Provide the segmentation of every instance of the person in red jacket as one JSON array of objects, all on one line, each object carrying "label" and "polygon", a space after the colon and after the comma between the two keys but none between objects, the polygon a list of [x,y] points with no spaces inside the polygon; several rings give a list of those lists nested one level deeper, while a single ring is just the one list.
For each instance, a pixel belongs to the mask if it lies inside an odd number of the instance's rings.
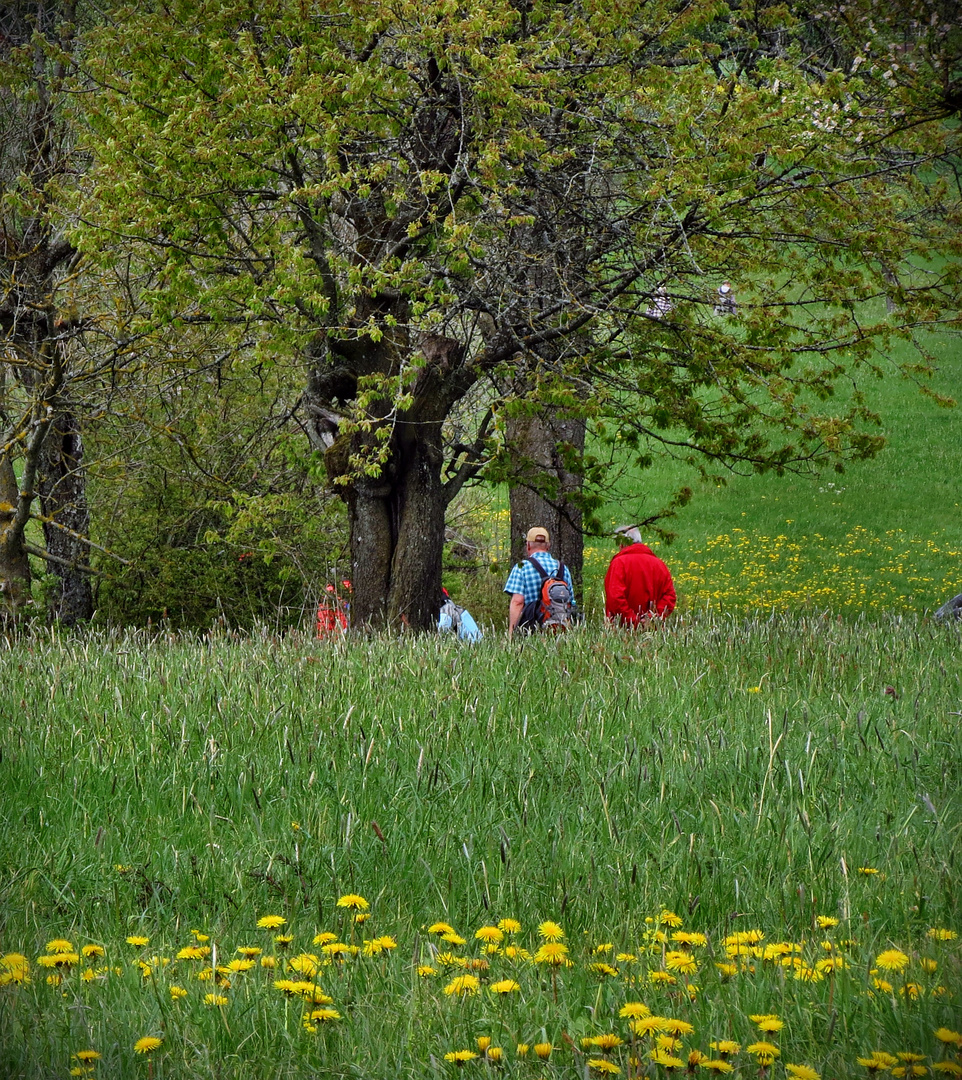
[{"label": "person in red jacket", "polygon": [[624,526],[616,531],[621,535],[623,547],[612,559],[605,577],[606,614],[609,619],[631,627],[643,625],[653,617],[664,618],[675,609],[676,595],[671,575],[667,566],[648,546],[641,542],[641,534],[637,527]]}]

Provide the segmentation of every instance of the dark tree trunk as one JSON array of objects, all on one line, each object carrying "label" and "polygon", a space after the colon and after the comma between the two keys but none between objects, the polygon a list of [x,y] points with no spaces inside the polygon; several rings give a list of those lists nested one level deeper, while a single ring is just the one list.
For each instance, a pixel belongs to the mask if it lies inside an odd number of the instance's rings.
[{"label": "dark tree trunk", "polygon": [[544,411],[536,415],[514,418],[508,424],[507,437],[513,461],[518,469],[517,478],[510,490],[511,554],[514,561],[524,557],[524,537],[530,527],[540,525],[550,530],[552,554],[566,565],[571,573],[577,598],[581,601],[583,570],[583,549],[582,512],[577,498],[583,486],[582,477],[568,470],[570,450],[581,455],[585,442],[585,423],[582,418]]},{"label": "dark tree trunk", "polygon": [[29,560],[24,544],[23,531],[17,520],[18,486],[16,476],[9,457],[0,457],[0,617],[4,623],[16,624],[23,608],[29,599],[31,582]]},{"label": "dark tree trunk", "polygon": [[43,516],[46,551],[55,558],[48,565],[59,581],[48,602],[48,621],[72,625],[91,618],[93,613],[93,598],[88,569],[89,549],[83,538],[89,534],[90,520],[86,497],[85,476],[82,470],[83,447],[81,434],[74,413],[65,410],[57,416],[47,436],[44,452],[44,466],[38,487]]}]

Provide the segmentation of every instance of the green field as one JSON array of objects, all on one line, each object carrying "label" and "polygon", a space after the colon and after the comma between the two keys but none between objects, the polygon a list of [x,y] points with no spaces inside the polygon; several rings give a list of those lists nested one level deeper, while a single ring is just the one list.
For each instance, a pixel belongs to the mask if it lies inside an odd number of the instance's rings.
[{"label": "green field", "polygon": [[882,1050],[895,1066],[958,1074],[962,980],[958,879],[962,800],[959,629],[909,617],[856,622],[820,617],[738,620],[700,615],[636,638],[590,628],[510,649],[493,637],[472,648],[447,640],[382,639],[348,644],[289,638],[179,640],[124,636],[7,643],[0,657],[7,692],[0,731],[2,810],[0,849],[0,1076],[28,1080],[49,1077],[416,1077],[464,1074],[554,1077],[669,1075],[674,1060],[699,1075],[854,1077],[872,1075],[857,1060]]}]

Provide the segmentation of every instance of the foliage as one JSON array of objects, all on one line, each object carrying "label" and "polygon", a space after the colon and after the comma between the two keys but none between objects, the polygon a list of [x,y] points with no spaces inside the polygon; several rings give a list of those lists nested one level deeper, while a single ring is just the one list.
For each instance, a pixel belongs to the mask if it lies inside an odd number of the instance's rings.
[{"label": "foliage", "polygon": [[[958,300],[958,197],[950,167],[958,132],[929,82],[953,40],[937,33],[898,39],[899,20],[874,26],[868,6],[852,6],[849,24],[832,37],[818,12],[796,14],[779,5],[743,11],[714,3],[531,4],[486,0],[469,8],[362,0],[332,15],[324,7],[276,0],[249,17],[219,0],[121,10],[89,39],[83,67],[98,91],[83,102],[94,164],[76,238],[93,259],[102,232],[118,235],[137,261],[157,269],[156,284],[140,294],[154,320],[208,320],[249,330],[265,357],[296,356],[305,366],[304,422],[348,501],[362,621],[394,620],[427,627],[439,580],[442,512],[458,489],[493,455],[492,476],[509,474],[499,435],[520,397],[587,414],[600,434],[617,430],[645,463],[658,448],[697,461],[779,471],[873,454],[880,445],[862,396],[834,399],[835,386],[874,366],[878,347],[953,315]],[[734,317],[713,315],[715,289],[732,278],[740,304]],[[469,400],[480,424],[450,446],[442,436],[467,422],[457,409]],[[893,315],[874,316],[868,302],[885,295]],[[651,310],[661,288],[668,310]]]},{"label": "foliage", "polygon": [[[932,1033],[958,1016],[959,942],[928,937],[929,928],[961,929],[952,854],[962,812],[957,677],[958,627],[908,620],[775,619],[679,621],[663,633],[635,635],[583,631],[509,650],[490,639],[470,648],[449,640],[378,638],[346,645],[288,637],[99,635],[8,645],[0,655],[0,675],[23,699],[1,730],[0,954],[25,954],[32,983],[0,985],[4,1074],[22,1077],[67,1068],[78,1049],[95,1048],[114,1071],[132,1070],[137,1039],[162,1037],[153,1068],[167,1077],[205,1077],[230,1069],[267,1076],[455,1074],[443,1056],[491,1035],[517,1070],[514,1042],[556,1044],[546,1075],[568,1076],[584,1066],[580,1038],[615,1030],[628,1037],[617,1010],[631,999],[696,1026],[685,1046],[708,1050],[710,1040],[750,1041],[753,1013],[777,1013],[784,1022],[781,1060],[817,1066],[822,1075],[863,1075],[854,1058],[877,1049],[949,1056]],[[204,966],[225,967],[242,945],[284,957],[322,952],[319,931],[335,932],[349,946],[389,934],[398,949],[322,967],[319,983],[343,1019],[305,1031],[302,1004],[271,985],[296,970],[233,972],[228,989],[196,976]],[[523,991],[504,997],[444,994],[455,975],[439,967],[428,928],[442,919],[470,941],[449,951],[491,963],[484,986],[511,969]],[[534,954],[545,919],[561,924],[575,968],[551,968],[484,952],[473,931],[507,916],[523,923],[518,943]],[[709,941],[695,949],[697,993],[647,979],[668,957],[651,931],[666,907]],[[755,929],[765,934],[761,947],[792,942],[807,968],[832,955],[820,942],[834,941],[847,966],[822,978],[793,978],[795,968],[727,949],[726,936]],[[54,938],[104,947],[107,956],[76,963],[55,986],[37,959]],[[335,900],[350,893],[369,900],[372,921],[360,924]],[[218,952],[204,964],[175,956],[197,940],[195,930]],[[877,958],[893,948],[907,956],[906,969],[889,971]],[[256,925],[266,914],[287,920],[273,931]],[[168,985],[184,986],[189,997],[173,1001]],[[419,976],[415,967],[430,960],[438,974]],[[736,1060],[741,1073],[754,1068],[744,1050]],[[224,1006],[203,1003],[208,992],[228,998]],[[81,981],[83,968],[107,970]],[[616,976],[589,967],[608,962]]]}]

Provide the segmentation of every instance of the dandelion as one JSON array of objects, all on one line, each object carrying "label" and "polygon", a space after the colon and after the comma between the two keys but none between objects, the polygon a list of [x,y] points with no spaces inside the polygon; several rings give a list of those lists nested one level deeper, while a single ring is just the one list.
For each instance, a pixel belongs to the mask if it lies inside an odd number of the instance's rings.
[{"label": "dandelion", "polygon": [[934,1072],[952,1076],[958,1076],[962,1077],[962,1065],[952,1061],[940,1061],[932,1065],[932,1071]]},{"label": "dandelion", "polygon": [[619,1075],[621,1071],[620,1067],[614,1063],[602,1058],[598,1059],[588,1059],[587,1064],[588,1068],[602,1075]]},{"label": "dandelion", "polygon": [[284,934],[286,935],[275,935],[273,939],[274,943],[279,947],[283,949],[293,942],[293,935]]},{"label": "dandelion", "polygon": [[498,927],[504,934],[511,934],[520,932],[522,928],[520,922],[512,918],[504,918],[497,923]]},{"label": "dandelion", "polygon": [[773,1034],[778,1032],[783,1029],[784,1023],[776,1014],[752,1014],[749,1018],[759,1029],[763,1033]]},{"label": "dandelion", "polygon": [[187,990],[177,985],[170,985],[169,991],[172,1001],[176,1001],[187,996]]},{"label": "dandelion", "polygon": [[444,993],[449,996],[453,995],[458,996],[477,993],[480,986],[480,980],[475,976],[467,974],[455,978],[448,985],[444,987]]},{"label": "dandelion", "polygon": [[685,947],[699,947],[707,945],[707,938],[705,934],[696,932],[684,931],[677,931],[671,935],[671,940]]},{"label": "dandelion", "polygon": [[336,906],[355,911],[366,911],[369,907],[369,903],[363,896],[356,894],[345,894],[336,901]]},{"label": "dandelion", "polygon": [[723,1059],[705,1059],[698,1062],[699,1067],[719,1075],[724,1074],[731,1073],[734,1067],[728,1062]]},{"label": "dandelion", "polygon": [[504,1053],[502,1047],[490,1047],[485,1054],[486,1059],[495,1064],[499,1064],[502,1062]]},{"label": "dandelion", "polygon": [[66,939],[53,939],[45,946],[47,953],[71,953],[75,951],[71,942]]},{"label": "dandelion", "polygon": [[204,998],[204,1002],[205,1004],[218,1007],[227,1005],[229,1000],[226,996],[213,993],[207,993]]},{"label": "dandelion", "polygon": [[884,970],[895,971],[903,971],[909,962],[909,957],[903,952],[897,949],[890,949],[884,951],[877,956],[876,961],[876,966]]},{"label": "dandelion", "polygon": [[83,1064],[87,1065],[101,1058],[101,1054],[97,1051],[92,1049],[86,1049],[77,1052],[72,1056]]},{"label": "dandelion", "polygon": [[615,1033],[604,1033],[593,1037],[589,1040],[591,1044],[604,1053],[609,1053],[618,1047],[623,1045],[624,1041]]},{"label": "dandelion", "polygon": [[698,971],[698,965],[694,958],[686,951],[667,951],[665,958],[665,964],[668,969],[672,971],[678,971],[685,974],[692,974]]},{"label": "dandelion", "polygon": [[866,876],[872,876],[880,874],[877,868],[871,867],[859,867],[857,871],[859,875]]},{"label": "dandelion", "polygon": [[562,943],[555,941],[548,941],[540,947],[535,954],[534,959],[535,963],[545,963],[557,966],[565,963],[568,951],[567,946]]},{"label": "dandelion", "polygon": [[428,977],[437,974],[437,972],[435,968],[429,965],[419,965],[416,970],[418,975],[421,977]]},{"label": "dandelion", "polygon": [[149,937],[137,935],[131,935],[126,938],[126,942],[132,946],[139,947],[146,946],[149,942]]},{"label": "dandelion", "polygon": [[468,1049],[453,1051],[445,1054],[445,1060],[454,1063],[459,1067],[463,1067],[468,1062],[477,1058],[479,1054]]},{"label": "dandelion", "polygon": [[259,918],[256,924],[258,928],[273,930],[285,925],[287,921],[284,917],[276,915],[267,915]]},{"label": "dandelion", "polygon": [[503,979],[491,984],[489,988],[491,992],[500,995],[506,994],[520,990],[520,986],[516,981],[509,979]]},{"label": "dandelion", "polygon": [[651,985],[674,985],[678,982],[674,976],[667,972],[656,970],[648,973],[648,979]]},{"label": "dandelion", "polygon": [[628,1002],[619,1010],[619,1015],[624,1018],[633,1019],[640,1019],[651,1016],[651,1011],[648,1006],[641,1002]]},{"label": "dandelion", "polygon": [[441,935],[441,940],[450,945],[457,947],[466,944],[466,939],[463,937],[452,931]]},{"label": "dandelion", "polygon": [[738,974],[738,967],[736,964],[721,962],[716,962],[715,966],[722,978],[727,979],[731,978]]},{"label": "dandelion", "polygon": [[738,1053],[741,1048],[738,1042],[731,1040],[710,1041],[710,1048],[715,1050],[721,1057],[726,1058]]},{"label": "dandelion", "polygon": [[542,1060],[548,1060],[554,1048],[550,1042],[542,1042],[534,1045],[533,1049],[537,1057]]},{"label": "dandelion", "polygon": [[936,1039],[946,1044],[953,1044],[962,1049],[962,1033],[943,1027],[939,1027],[934,1033]]},{"label": "dandelion", "polygon": [[649,1015],[635,1019],[630,1022],[629,1026],[633,1033],[639,1036],[644,1036],[665,1030],[666,1018],[654,1015]]},{"label": "dandelion", "polygon": [[428,933],[439,935],[450,934],[454,934],[455,932],[453,927],[444,922],[437,922],[428,927]]},{"label": "dandelion", "polygon": [[37,957],[37,964],[42,967],[51,968],[68,968],[77,964],[81,961],[79,954],[71,952],[61,952],[50,955],[45,955]]},{"label": "dandelion", "polygon": [[595,974],[604,977],[617,977],[618,973],[617,969],[611,965],[602,962],[593,963],[589,966],[589,970]]},{"label": "dandelion", "polygon": [[176,955],[176,959],[181,960],[201,960],[210,955],[211,951],[210,947],[202,946],[192,945],[182,948]]},{"label": "dandelion", "polygon": [[663,909],[659,916],[658,920],[661,924],[676,928],[681,926],[683,921],[680,916],[667,909]]},{"label": "dandelion", "polygon": [[519,1057],[525,1057],[529,1050],[529,1045],[524,1043],[518,1043],[516,1047],[516,1052]]},{"label": "dandelion", "polygon": [[205,943],[209,940],[209,936],[201,931],[192,928],[191,933],[199,944]]},{"label": "dandelion", "polygon": [[162,1044],[162,1039],[156,1037],[146,1036],[136,1041],[134,1045],[134,1052],[140,1054],[147,1055],[158,1049]]},{"label": "dandelion", "polygon": [[655,1064],[660,1066],[669,1072],[685,1067],[685,1063],[682,1059],[675,1056],[667,1049],[659,1047],[649,1053],[650,1060]]},{"label": "dandelion", "polygon": [[663,1025],[663,1030],[676,1037],[693,1034],[695,1029],[691,1023],[680,1019],[670,1018],[666,1018]]},{"label": "dandelion", "polygon": [[839,925],[839,919],[834,917],[820,915],[816,917],[816,924],[819,929],[828,929],[836,927]]},{"label": "dandelion", "polygon": [[246,946],[240,946],[235,951],[243,957],[251,959],[258,957],[262,953],[262,949],[260,947]]},{"label": "dandelion", "polygon": [[794,1080],[820,1080],[820,1074],[814,1069],[806,1065],[787,1063],[785,1065],[786,1073]]},{"label": "dandelion", "polygon": [[476,1041],[477,1042],[478,1050],[483,1053],[490,1047],[492,1039],[488,1036],[479,1036]]},{"label": "dandelion", "polygon": [[549,942],[558,942],[564,935],[564,930],[556,923],[549,920],[539,924],[538,931],[541,937]]},{"label": "dandelion", "polygon": [[772,1043],[765,1041],[758,1041],[747,1046],[745,1050],[755,1056],[759,1065],[764,1066],[770,1066],[776,1057],[780,1056],[780,1050]]},{"label": "dandelion", "polygon": [[476,931],[474,936],[478,940],[488,944],[497,944],[503,941],[504,937],[504,932],[496,926],[483,926]]},{"label": "dandelion", "polygon": [[308,1015],[308,1019],[312,1022],[329,1023],[341,1019],[341,1014],[335,1009],[327,1007],[318,1008],[312,1009]]},{"label": "dandelion", "polygon": [[930,928],[927,932],[927,936],[933,940],[944,941],[948,941],[955,940],[958,936],[957,932],[950,929],[942,928]]}]

